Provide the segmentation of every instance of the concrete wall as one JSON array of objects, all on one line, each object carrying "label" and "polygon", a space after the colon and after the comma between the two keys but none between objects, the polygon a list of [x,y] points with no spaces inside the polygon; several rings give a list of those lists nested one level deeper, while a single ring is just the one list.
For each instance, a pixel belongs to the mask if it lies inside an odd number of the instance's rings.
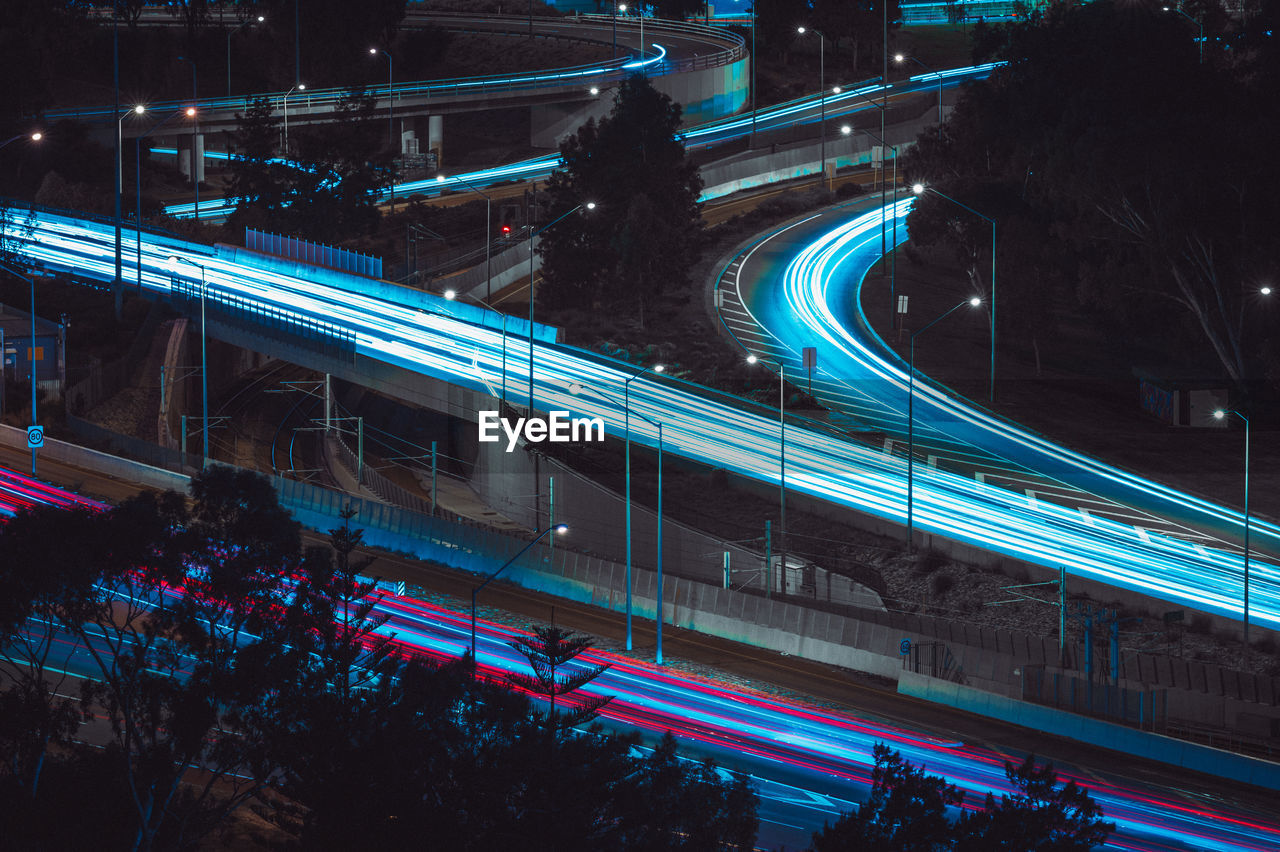
[{"label": "concrete wall", "polygon": [[1209,747],[993,694],[956,683],[909,672],[902,672],[897,680],[899,693],[1019,725],[1035,730],[1158,761],[1178,767],[1280,791],[1280,764]]},{"label": "concrete wall", "polygon": [[683,108],[683,122],[686,127],[735,114],[747,104],[749,98],[750,78],[749,60],[745,58],[731,64],[650,78],[655,89],[668,95]]}]

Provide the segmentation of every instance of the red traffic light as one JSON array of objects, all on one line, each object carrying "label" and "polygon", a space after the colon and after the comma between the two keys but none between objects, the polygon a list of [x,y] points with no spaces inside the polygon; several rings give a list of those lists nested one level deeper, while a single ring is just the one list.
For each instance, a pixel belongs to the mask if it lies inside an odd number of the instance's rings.
[{"label": "red traffic light", "polygon": [[511,231],[511,226],[506,224],[502,225],[502,235],[506,236],[510,235]]}]

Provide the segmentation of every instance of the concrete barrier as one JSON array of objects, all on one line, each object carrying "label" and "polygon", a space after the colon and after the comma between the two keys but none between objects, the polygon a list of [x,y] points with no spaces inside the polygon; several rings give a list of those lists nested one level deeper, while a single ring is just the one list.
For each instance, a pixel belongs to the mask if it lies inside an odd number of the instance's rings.
[{"label": "concrete barrier", "polygon": [[903,670],[898,679],[898,693],[1052,734],[1218,777],[1228,778],[1273,790],[1280,790],[1280,763],[1250,757],[1197,744],[983,691],[956,683]]}]

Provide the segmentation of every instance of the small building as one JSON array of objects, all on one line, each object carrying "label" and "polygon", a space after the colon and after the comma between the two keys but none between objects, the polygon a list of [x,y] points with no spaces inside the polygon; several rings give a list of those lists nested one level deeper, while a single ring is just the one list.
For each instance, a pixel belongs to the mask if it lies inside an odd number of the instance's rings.
[{"label": "small building", "polygon": [[1209,428],[1226,428],[1227,421],[1213,417],[1215,411],[1229,407],[1228,383],[1220,376],[1205,373],[1197,374],[1188,370],[1135,367],[1132,371],[1139,381],[1139,404],[1144,411],[1171,426]]},{"label": "small building", "polygon": [[[61,399],[65,380],[65,325],[36,317],[34,343],[32,339],[31,314],[0,303],[0,349],[3,353],[3,376],[6,383],[27,381],[32,374],[33,364],[38,389],[46,399]],[[4,410],[10,407],[8,400],[4,400]]]}]

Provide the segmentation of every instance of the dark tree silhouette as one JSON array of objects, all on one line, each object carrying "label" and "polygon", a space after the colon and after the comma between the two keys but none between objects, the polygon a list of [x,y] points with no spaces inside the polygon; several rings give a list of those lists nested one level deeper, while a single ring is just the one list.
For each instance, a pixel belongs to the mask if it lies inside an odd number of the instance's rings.
[{"label": "dark tree silhouette", "polygon": [[535,628],[533,635],[517,637],[508,644],[529,660],[534,674],[510,673],[504,677],[511,684],[551,702],[546,724],[550,730],[564,730],[591,721],[612,698],[607,696],[584,697],[576,700],[573,707],[558,714],[556,707],[557,698],[575,693],[609,668],[608,664],[579,666],[567,674],[562,673],[565,666],[592,646],[593,640],[553,625]]}]

